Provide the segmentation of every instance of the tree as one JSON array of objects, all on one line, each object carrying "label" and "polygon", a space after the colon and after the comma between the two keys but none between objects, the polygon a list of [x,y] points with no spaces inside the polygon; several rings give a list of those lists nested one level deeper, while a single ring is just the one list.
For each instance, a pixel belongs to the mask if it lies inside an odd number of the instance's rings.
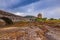
[{"label": "tree", "polygon": [[49,20],[54,20],[54,18],[50,18]]}]

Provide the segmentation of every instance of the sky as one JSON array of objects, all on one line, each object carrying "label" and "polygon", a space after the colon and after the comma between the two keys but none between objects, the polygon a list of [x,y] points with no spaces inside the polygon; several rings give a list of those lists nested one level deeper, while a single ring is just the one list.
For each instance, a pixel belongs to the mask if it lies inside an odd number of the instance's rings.
[{"label": "sky", "polygon": [[0,0],[0,10],[2,10],[13,13],[14,14],[22,16],[30,15],[37,16],[38,13],[40,13],[44,16],[42,17],[53,18],[60,18],[60,0]]}]

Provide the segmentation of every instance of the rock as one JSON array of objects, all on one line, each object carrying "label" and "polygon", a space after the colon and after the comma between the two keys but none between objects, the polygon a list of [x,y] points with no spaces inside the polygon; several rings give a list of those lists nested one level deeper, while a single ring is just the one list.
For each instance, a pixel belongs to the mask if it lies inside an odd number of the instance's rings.
[{"label": "rock", "polygon": [[[47,40],[46,36],[45,36],[43,31],[39,28],[38,27],[34,27],[30,26],[32,27],[23,27],[17,28],[19,27],[13,28],[13,26],[11,30],[11,28],[9,29],[5,29],[1,30],[0,28],[0,39],[3,40],[1,39],[8,40]],[[4,33],[3,34],[3,32],[4,32]]]}]

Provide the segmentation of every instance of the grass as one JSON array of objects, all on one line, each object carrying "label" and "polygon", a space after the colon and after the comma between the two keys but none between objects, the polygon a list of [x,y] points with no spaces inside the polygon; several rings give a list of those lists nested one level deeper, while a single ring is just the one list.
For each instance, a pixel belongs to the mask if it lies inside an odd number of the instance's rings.
[{"label": "grass", "polygon": [[60,20],[47,20],[46,19],[45,24],[51,27],[53,27],[60,28]]},{"label": "grass", "polygon": [[[53,27],[60,27],[60,20],[47,20],[43,22],[24,22],[26,21],[15,22],[11,25],[6,25],[1,28],[6,27],[22,27],[33,26],[38,26],[43,27],[44,24],[45,26],[45,24],[50,26]],[[3,24],[1,21],[0,24]]]}]

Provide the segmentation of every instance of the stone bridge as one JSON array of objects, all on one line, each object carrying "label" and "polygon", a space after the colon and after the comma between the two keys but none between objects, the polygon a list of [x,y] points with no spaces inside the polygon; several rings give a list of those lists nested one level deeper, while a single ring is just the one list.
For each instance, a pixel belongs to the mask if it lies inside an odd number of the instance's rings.
[{"label": "stone bridge", "polygon": [[0,17],[1,20],[2,18],[3,22],[4,20],[6,24],[13,24],[13,21],[10,19],[6,17]]},{"label": "stone bridge", "polygon": [[1,20],[1,19],[6,22],[6,23],[11,24],[14,22],[20,21],[24,19],[20,16],[15,15],[11,13],[3,11],[0,10],[0,22]]}]

